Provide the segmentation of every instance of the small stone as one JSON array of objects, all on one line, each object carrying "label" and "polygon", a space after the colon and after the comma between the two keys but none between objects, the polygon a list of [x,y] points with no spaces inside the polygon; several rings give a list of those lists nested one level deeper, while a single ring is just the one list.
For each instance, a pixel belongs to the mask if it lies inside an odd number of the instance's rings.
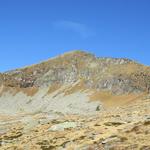
[{"label": "small stone", "polygon": [[107,126],[118,126],[126,123],[127,122],[119,121],[112,121],[108,122],[105,122],[104,125]]},{"label": "small stone", "polygon": [[77,123],[75,122],[65,122],[63,123],[57,124],[50,127],[48,131],[64,131],[66,129],[72,128],[76,128],[77,127]]},{"label": "small stone", "polygon": [[119,137],[116,135],[112,135],[114,136],[111,136],[102,141],[102,144],[105,144],[113,142],[120,142],[121,141]]}]

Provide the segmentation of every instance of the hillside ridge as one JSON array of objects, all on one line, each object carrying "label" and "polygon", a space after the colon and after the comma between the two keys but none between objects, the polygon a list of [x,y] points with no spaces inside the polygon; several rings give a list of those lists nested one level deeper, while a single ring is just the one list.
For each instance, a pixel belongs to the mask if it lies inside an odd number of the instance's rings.
[{"label": "hillside ridge", "polygon": [[72,84],[80,80],[84,82],[84,86],[88,89],[105,90],[111,91],[112,93],[119,94],[131,93],[138,92],[149,91],[149,84],[147,84],[147,81],[150,80],[150,67],[147,67],[129,59],[123,58],[111,58],[97,57],[92,54],[82,51],[76,50],[78,51],[73,51],[60,55],[56,57],[43,62],[42,63],[19,69],[0,74],[0,85],[4,85],[10,87],[18,87],[22,88],[35,87],[48,87],[57,84],[63,85],[66,84]]}]

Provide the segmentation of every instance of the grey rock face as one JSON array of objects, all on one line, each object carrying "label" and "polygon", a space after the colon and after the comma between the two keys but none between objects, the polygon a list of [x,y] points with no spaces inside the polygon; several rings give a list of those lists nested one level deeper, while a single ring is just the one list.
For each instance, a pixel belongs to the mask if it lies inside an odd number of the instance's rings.
[{"label": "grey rock face", "polygon": [[47,86],[51,85],[55,83],[66,84],[64,83],[69,83],[71,84],[77,81],[77,70],[73,68],[65,69],[67,68],[57,68],[59,69],[54,69],[50,70],[45,74],[37,79],[35,83],[36,85],[40,86],[42,85]]},{"label": "grey rock face", "polygon": [[111,91],[115,94],[131,93],[132,92],[138,93],[138,92],[142,91],[142,89],[135,87],[133,81],[130,79],[128,79],[120,77],[111,77],[113,78],[109,78],[105,80],[101,80],[100,82],[96,84],[97,87],[96,88],[103,90],[107,90]]}]

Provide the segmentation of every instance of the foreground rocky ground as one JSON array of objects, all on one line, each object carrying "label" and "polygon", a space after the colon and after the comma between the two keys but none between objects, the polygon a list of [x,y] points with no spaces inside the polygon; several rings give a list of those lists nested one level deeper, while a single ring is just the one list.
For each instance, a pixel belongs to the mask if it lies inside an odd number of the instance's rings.
[{"label": "foreground rocky ground", "polygon": [[55,119],[48,114],[44,113],[30,114],[21,114],[13,116],[0,116],[0,149],[7,150],[57,150],[122,150],[150,150],[150,100],[148,96],[144,96],[140,98],[125,105],[118,107],[109,107],[102,111],[98,111],[96,115],[85,116],[71,115],[65,115],[59,114]]}]

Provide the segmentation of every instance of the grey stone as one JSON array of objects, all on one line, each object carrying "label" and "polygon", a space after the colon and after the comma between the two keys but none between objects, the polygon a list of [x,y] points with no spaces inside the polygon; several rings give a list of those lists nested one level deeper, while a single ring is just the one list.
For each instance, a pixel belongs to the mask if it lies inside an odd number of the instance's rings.
[{"label": "grey stone", "polygon": [[58,124],[57,124],[50,127],[49,130],[50,131],[64,131],[66,129],[72,128],[76,128],[77,127],[77,123],[75,122],[66,122]]}]

